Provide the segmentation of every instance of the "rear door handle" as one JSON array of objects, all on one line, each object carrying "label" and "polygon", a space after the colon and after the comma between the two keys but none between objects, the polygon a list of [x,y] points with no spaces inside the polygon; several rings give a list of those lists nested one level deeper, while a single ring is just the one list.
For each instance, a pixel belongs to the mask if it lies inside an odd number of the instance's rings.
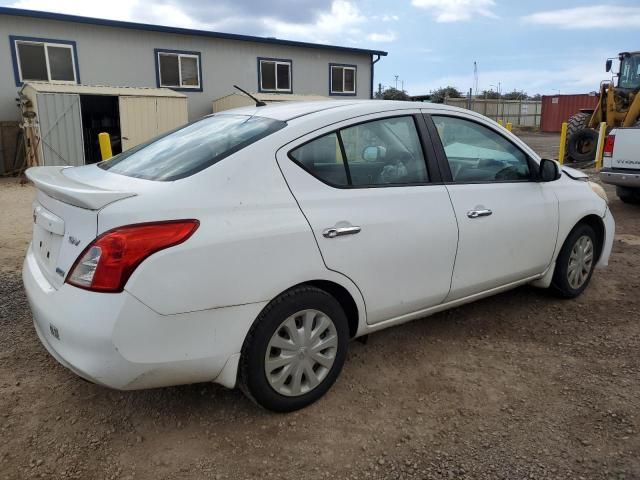
[{"label": "rear door handle", "polygon": [[492,215],[492,211],[489,209],[479,209],[475,210],[471,210],[467,212],[467,216],[472,219]]},{"label": "rear door handle", "polygon": [[349,226],[347,227],[334,227],[326,228],[322,233],[325,238],[334,238],[340,236],[357,234],[361,231],[361,227],[357,226]]}]

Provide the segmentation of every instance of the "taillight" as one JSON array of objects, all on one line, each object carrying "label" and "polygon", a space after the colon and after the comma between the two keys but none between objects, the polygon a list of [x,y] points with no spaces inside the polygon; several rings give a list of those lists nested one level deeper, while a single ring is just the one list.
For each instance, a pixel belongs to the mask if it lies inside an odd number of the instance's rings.
[{"label": "taillight", "polygon": [[606,138],[603,151],[603,156],[607,157],[611,157],[613,154],[615,139],[615,135],[608,135]]},{"label": "taillight", "polygon": [[135,224],[116,228],[108,231],[98,237],[88,246],[78,258],[72,268],[66,282],[77,287],[100,292],[121,292],[130,276],[142,261],[154,253],[179,244],[187,240],[199,226],[199,220],[178,220],[159,222]]}]

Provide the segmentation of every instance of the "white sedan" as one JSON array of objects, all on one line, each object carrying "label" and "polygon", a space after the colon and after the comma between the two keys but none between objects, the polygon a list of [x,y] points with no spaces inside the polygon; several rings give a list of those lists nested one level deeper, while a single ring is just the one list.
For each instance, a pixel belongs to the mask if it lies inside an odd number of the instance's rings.
[{"label": "white sedan", "polygon": [[76,168],[36,167],[26,172],[39,191],[33,206],[34,234],[24,263],[23,278],[37,333],[45,347],[59,362],[87,380],[113,388],[126,390],[211,381],[230,387],[238,386],[258,404],[275,411],[292,411],[312,403],[328,391],[340,373],[351,339],[526,284],[549,288],[564,297],[576,297],[586,288],[595,266],[608,264],[615,226],[604,191],[580,173],[540,157],[515,136],[487,118],[472,112],[435,104],[383,101],[327,101],[250,107],[212,115],[103,162]]}]

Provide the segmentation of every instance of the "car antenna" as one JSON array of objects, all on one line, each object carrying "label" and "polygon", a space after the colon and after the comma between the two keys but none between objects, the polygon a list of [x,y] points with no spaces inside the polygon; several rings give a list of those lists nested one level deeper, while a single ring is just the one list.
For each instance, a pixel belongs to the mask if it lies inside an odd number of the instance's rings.
[{"label": "car antenna", "polygon": [[265,102],[259,100],[255,97],[243,89],[236,85],[233,85],[234,89],[235,88],[249,97],[253,100],[255,101],[256,108],[257,107],[266,106]]}]

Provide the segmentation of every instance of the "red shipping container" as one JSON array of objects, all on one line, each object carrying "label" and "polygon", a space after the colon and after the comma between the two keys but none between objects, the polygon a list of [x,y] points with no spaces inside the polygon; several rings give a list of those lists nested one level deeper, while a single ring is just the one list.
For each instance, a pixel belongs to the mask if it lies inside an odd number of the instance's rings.
[{"label": "red shipping container", "polygon": [[560,132],[562,123],[568,121],[571,116],[583,109],[595,109],[598,101],[598,96],[590,94],[572,94],[570,95],[564,95],[542,96],[541,119],[540,129],[544,132]]}]

